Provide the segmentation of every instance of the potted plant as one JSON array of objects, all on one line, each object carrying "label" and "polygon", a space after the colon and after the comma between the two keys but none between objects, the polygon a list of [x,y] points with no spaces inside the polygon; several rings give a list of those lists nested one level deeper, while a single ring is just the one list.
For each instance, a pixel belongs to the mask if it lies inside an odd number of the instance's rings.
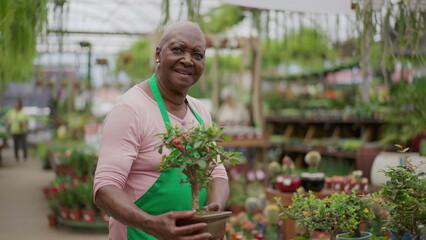
[{"label": "potted plant", "polygon": [[333,194],[322,199],[318,198],[311,190],[306,196],[300,189],[292,196],[292,205],[285,206],[281,203],[281,199],[277,198],[276,201],[281,209],[281,217],[295,220],[298,224],[306,229],[304,236],[308,238],[311,232],[318,230],[326,232],[330,235],[330,240],[351,238],[362,239],[368,239],[373,234],[365,232],[361,233],[360,228],[361,223],[373,219],[375,216],[371,208],[371,203],[370,199],[364,196],[358,196],[356,191],[349,193],[342,192]]},{"label": "potted plant", "polygon": [[[200,211],[199,195],[201,190],[206,187],[212,177],[211,173],[218,165],[228,163],[234,164],[238,162],[240,153],[234,152],[225,152],[222,147],[215,144],[222,139],[229,139],[229,137],[223,134],[222,128],[217,128],[213,126],[204,129],[200,126],[187,130],[183,129],[178,126],[172,126],[167,128],[167,132],[159,135],[163,142],[157,147],[160,154],[163,152],[163,148],[171,149],[170,155],[163,155],[162,159],[158,167],[160,172],[168,169],[179,168],[179,174],[185,174],[187,178],[186,182],[181,183],[189,182],[192,194],[192,209],[199,211],[188,223],[195,222],[205,219],[208,224],[212,223],[216,220],[223,226],[218,228],[218,233],[211,232],[216,227],[207,225],[203,230],[212,233],[213,238],[225,235],[225,226],[227,218],[230,216],[231,212],[222,212],[209,214],[205,214]],[[208,220],[209,216],[213,220]]]},{"label": "potted plant", "polygon": [[[400,166],[389,167],[385,170],[381,170],[389,180],[385,183],[377,195],[381,199],[379,202],[383,209],[387,211],[387,215],[383,222],[383,230],[390,233],[394,234],[398,240],[403,239],[404,235],[408,234],[412,239],[417,240],[421,239],[421,233],[423,225],[426,221],[426,178],[424,178],[424,174],[417,170],[420,165],[414,165],[407,154],[402,160],[404,165]],[[399,145],[395,145],[398,147],[398,151],[404,153],[408,151],[408,148],[404,149]]]},{"label": "potted plant", "polygon": [[82,205],[83,205],[83,209],[81,210],[82,220],[87,223],[91,223],[95,221],[96,212],[95,210],[95,206],[93,202],[93,183],[91,182],[80,182],[76,185],[75,189]]},{"label": "potted plant", "polygon": [[308,166],[308,171],[310,172],[305,172],[301,174],[302,186],[305,190],[306,191],[311,191],[318,192],[322,190],[325,184],[325,174],[321,172],[318,172],[318,167],[321,160],[321,154],[317,151],[309,151],[305,156],[305,162]]},{"label": "potted plant", "polygon": [[302,182],[300,177],[294,174],[293,175],[294,169],[294,165],[293,161],[289,156],[285,156],[282,160],[282,173],[277,176],[275,184],[278,189],[282,192],[294,192],[301,186]]}]

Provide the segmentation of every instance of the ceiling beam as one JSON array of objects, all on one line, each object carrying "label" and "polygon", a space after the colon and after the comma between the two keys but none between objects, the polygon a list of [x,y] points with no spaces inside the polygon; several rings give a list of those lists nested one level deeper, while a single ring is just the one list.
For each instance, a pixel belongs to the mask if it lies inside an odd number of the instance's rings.
[{"label": "ceiling beam", "polygon": [[149,32],[145,33],[131,32],[121,32],[97,31],[93,31],[73,30],[64,30],[52,29],[48,29],[47,32],[50,33],[70,34],[92,35],[117,35],[136,36],[147,36],[152,33]]}]

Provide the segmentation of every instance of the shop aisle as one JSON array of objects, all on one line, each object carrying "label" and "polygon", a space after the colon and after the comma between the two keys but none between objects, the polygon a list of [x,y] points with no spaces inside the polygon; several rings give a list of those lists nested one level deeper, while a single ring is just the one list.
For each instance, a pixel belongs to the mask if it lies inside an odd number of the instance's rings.
[{"label": "shop aisle", "polygon": [[26,162],[16,162],[13,157],[12,148],[8,148],[2,150],[3,161],[0,167],[0,239],[9,240],[26,240],[30,239],[35,240],[103,240],[107,239],[107,231],[95,232],[88,230],[82,231],[78,229],[68,228],[63,227],[59,228],[50,228],[46,217],[49,212],[49,207],[42,191],[43,187],[48,185],[50,181],[54,178],[54,173],[50,170],[43,170],[41,161],[37,159],[31,158]]}]

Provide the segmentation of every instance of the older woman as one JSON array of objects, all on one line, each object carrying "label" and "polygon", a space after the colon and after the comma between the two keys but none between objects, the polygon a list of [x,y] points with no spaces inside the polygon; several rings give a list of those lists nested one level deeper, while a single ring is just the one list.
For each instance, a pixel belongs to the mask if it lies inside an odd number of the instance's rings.
[{"label": "older woman", "polygon": [[[181,185],[177,176],[158,172],[156,165],[161,161],[161,155],[154,148],[161,142],[156,134],[166,132],[166,126],[175,124],[188,130],[197,124],[212,125],[211,117],[201,102],[187,95],[190,88],[198,81],[204,70],[206,43],[204,34],[197,24],[190,22],[180,22],[172,25],[165,31],[156,50],[155,58],[157,63],[155,73],[151,78],[140,83],[127,91],[105,120],[99,159],[94,182],[95,204],[111,215],[109,239],[161,239],[170,240],[181,239],[192,240],[210,238],[210,233],[196,233],[206,225],[202,223],[176,227],[176,220],[190,217],[196,212],[192,209],[188,185]],[[224,167],[220,165],[213,173],[214,178],[209,184],[202,198],[206,205],[205,210],[222,210],[229,196],[227,177]]]}]

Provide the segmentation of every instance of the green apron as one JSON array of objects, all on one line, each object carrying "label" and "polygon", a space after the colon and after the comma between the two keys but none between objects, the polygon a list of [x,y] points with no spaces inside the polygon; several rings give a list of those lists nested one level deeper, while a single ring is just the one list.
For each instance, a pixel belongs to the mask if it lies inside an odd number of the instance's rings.
[{"label": "green apron", "polygon": [[[183,172],[179,177],[178,172],[178,168],[165,170],[147,192],[134,203],[141,209],[151,215],[159,215],[171,211],[192,210],[191,193],[190,183],[181,184],[181,180],[186,180],[186,176]],[[172,126],[160,92],[156,83],[155,73],[149,80],[151,90],[159,107],[161,113],[166,127]],[[155,240],[156,238],[138,229],[130,227],[127,227],[127,232],[128,240]],[[206,202],[206,189],[204,188],[200,193],[200,205],[204,206]],[[186,101],[190,109],[204,129],[203,120]]]}]

